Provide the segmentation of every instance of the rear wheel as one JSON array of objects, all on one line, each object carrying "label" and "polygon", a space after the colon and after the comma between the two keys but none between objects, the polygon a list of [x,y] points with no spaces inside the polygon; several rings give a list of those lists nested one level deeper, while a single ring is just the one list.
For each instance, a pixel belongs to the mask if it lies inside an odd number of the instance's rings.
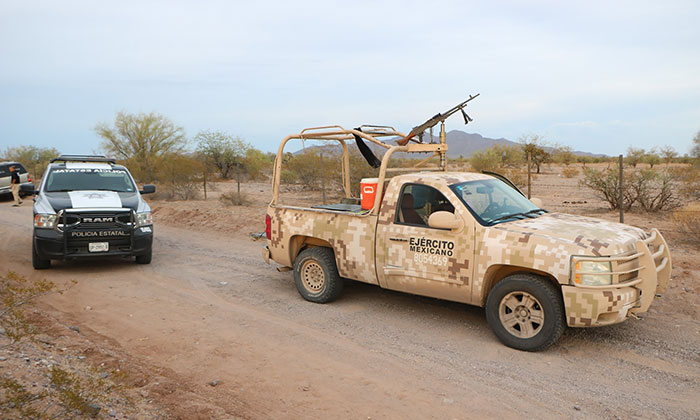
[{"label": "rear wheel", "polygon": [[141,255],[137,255],[135,259],[136,263],[141,264],[150,264],[152,259],[152,249],[149,249],[147,253]]},{"label": "rear wheel", "polygon": [[46,269],[50,268],[51,264],[51,260],[49,259],[41,259],[38,254],[36,249],[35,244],[32,244],[32,264],[34,269]]},{"label": "rear wheel", "polygon": [[343,279],[339,276],[332,249],[325,247],[314,247],[303,250],[296,259],[294,265],[294,275],[296,288],[303,298],[309,301],[317,303],[327,303],[337,298],[342,291],[343,285]]},{"label": "rear wheel", "polygon": [[566,327],[565,318],[565,312],[560,292],[551,282],[541,277],[529,274],[514,274],[503,279],[491,290],[486,303],[486,314],[489,325],[497,337],[507,346],[521,350],[532,351],[538,351],[548,347],[558,340]]}]

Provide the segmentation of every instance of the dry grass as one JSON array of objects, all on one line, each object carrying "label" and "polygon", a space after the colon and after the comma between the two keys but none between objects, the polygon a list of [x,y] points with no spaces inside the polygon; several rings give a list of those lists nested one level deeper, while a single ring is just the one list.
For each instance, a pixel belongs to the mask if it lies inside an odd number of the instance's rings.
[{"label": "dry grass", "polygon": [[573,178],[579,175],[579,171],[577,168],[573,167],[565,167],[562,171],[562,175],[566,178]]},{"label": "dry grass", "polygon": [[243,206],[250,206],[253,202],[247,194],[243,193],[238,194],[237,192],[233,191],[232,192],[226,193],[221,194],[219,200],[226,205]]},{"label": "dry grass", "polygon": [[672,219],[674,223],[679,230],[687,235],[685,239],[700,245],[700,202],[696,202],[685,206],[677,210],[672,213]]}]

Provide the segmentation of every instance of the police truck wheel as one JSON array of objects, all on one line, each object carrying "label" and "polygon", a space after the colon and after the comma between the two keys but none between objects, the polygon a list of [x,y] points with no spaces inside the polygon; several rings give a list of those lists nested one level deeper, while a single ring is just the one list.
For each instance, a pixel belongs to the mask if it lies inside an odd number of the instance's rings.
[{"label": "police truck wheel", "polygon": [[489,294],[486,304],[486,315],[489,326],[497,337],[506,345],[516,349],[528,351],[538,351],[548,347],[558,340],[566,327],[564,307],[560,291],[549,281],[541,277],[529,274],[515,274],[505,278],[495,285]]},{"label": "police truck wheel", "polygon": [[51,263],[51,259],[40,259],[39,255],[38,255],[34,244],[32,244],[32,264],[34,269],[46,269],[50,268]]},{"label": "police truck wheel", "polygon": [[150,248],[147,253],[142,255],[137,255],[135,259],[136,263],[141,264],[150,264],[152,259],[152,251]]},{"label": "police truck wheel", "polygon": [[332,249],[325,247],[314,247],[303,250],[297,257],[294,264],[294,275],[296,288],[303,298],[309,301],[317,303],[327,303],[337,298],[342,291],[343,285],[343,281],[339,276]]}]

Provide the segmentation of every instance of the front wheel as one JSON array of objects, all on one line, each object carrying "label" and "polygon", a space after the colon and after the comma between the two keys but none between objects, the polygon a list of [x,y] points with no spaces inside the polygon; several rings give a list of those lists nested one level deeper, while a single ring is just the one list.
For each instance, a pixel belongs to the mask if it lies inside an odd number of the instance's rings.
[{"label": "front wheel", "polygon": [[135,260],[137,264],[150,264],[152,259],[152,251],[150,248],[146,254],[138,255],[136,256]]},{"label": "front wheel", "polygon": [[38,254],[34,242],[32,245],[32,264],[34,269],[46,269],[50,268],[51,264],[51,260],[49,259],[41,259]]},{"label": "front wheel", "polygon": [[334,256],[332,249],[325,247],[313,247],[306,249],[299,253],[294,264],[294,275],[296,288],[303,298],[309,301],[317,303],[327,303],[337,298],[342,291],[343,285],[343,281],[338,272]]},{"label": "front wheel", "polygon": [[515,274],[505,278],[495,285],[489,294],[486,304],[486,314],[488,323],[495,335],[506,345],[516,349],[528,351],[538,351],[548,347],[558,340],[566,327],[564,307],[560,291],[549,281],[539,276],[528,274]]}]

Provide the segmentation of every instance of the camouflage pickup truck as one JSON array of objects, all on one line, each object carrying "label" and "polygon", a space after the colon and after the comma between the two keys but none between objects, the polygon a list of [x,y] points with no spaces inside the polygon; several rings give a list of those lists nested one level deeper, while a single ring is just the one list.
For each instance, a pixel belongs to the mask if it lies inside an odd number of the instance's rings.
[{"label": "camouflage pickup truck", "polygon": [[[536,199],[530,201],[510,182],[493,175],[447,171],[445,164],[446,145],[443,124],[440,143],[410,143],[402,145],[381,140],[386,137],[404,139],[408,137],[390,127],[361,127],[350,130],[337,126],[308,129],[284,139],[279,148],[273,176],[273,197],[266,214],[267,243],[263,250],[264,261],[275,260],[281,270],[293,270],[296,286],[303,299],[318,303],[330,302],[340,295],[345,278],[394,290],[485,307],[487,321],[494,333],[506,346],[535,352],[553,344],[567,327],[594,327],[618,323],[649,308],[656,294],[664,291],[671,273],[671,258],[668,247],[658,230],[644,231],[635,227],[582,216],[550,212],[542,208]],[[281,203],[279,185],[284,146],[292,139],[327,140],[342,145],[344,165],[348,164],[346,141],[354,139],[359,145],[367,141],[386,149],[378,169],[377,191],[373,207],[364,210],[350,194],[349,167],[344,169],[345,198],[341,204],[301,207]],[[394,152],[427,153],[440,159],[435,167],[425,167],[426,158],[413,168],[387,168]]]}]

